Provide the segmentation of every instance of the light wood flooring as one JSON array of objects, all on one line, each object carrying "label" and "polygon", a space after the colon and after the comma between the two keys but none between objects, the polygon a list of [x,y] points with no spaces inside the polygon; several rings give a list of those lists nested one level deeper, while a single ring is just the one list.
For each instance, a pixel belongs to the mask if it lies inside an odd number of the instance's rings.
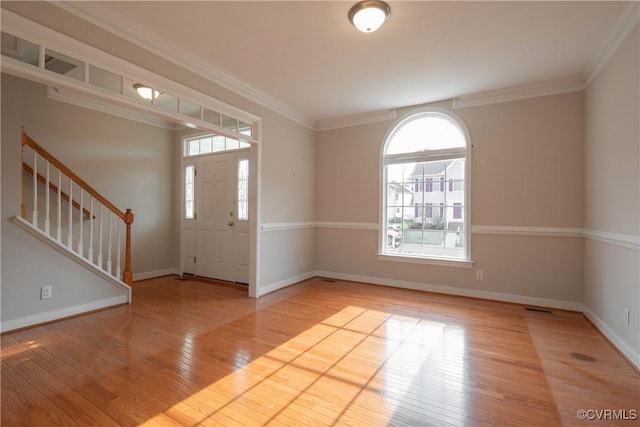
[{"label": "light wood flooring", "polygon": [[[581,314],[555,310],[551,313],[529,311],[518,305],[411,291],[348,282],[313,279],[254,300],[243,290],[168,277],[134,283],[133,304],[2,335],[1,426],[26,425],[166,426],[171,425],[250,426],[254,425],[355,426],[473,426],[638,425],[639,420],[614,420],[621,417],[632,418],[640,409],[640,375],[603,338]],[[608,420],[580,420],[577,415],[579,410],[613,410]]]}]

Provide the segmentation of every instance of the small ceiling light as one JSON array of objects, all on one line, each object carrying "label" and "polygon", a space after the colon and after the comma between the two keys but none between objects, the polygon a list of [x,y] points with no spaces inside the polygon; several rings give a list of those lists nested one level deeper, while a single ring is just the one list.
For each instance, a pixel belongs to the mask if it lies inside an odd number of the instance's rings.
[{"label": "small ceiling light", "polygon": [[390,16],[390,8],[388,4],[378,0],[365,0],[354,5],[350,10],[348,15],[351,23],[359,30],[367,33],[376,31]]},{"label": "small ceiling light", "polygon": [[133,85],[134,88],[141,97],[147,100],[151,100],[153,93],[153,99],[157,99],[161,92],[139,83],[137,83]]}]

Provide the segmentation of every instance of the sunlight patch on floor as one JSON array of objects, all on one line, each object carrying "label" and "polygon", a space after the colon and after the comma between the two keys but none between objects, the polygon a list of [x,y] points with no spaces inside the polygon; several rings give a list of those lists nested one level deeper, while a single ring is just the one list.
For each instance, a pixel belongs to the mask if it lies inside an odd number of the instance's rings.
[{"label": "sunlight patch on floor", "polygon": [[[444,323],[349,306],[239,369],[185,399],[148,421],[145,425],[161,423],[174,411],[189,415],[196,423],[216,425],[225,424],[245,425],[326,423],[359,424],[365,421],[369,424],[388,423],[407,399],[415,398],[406,394],[416,392],[410,389],[424,382],[419,378],[421,369],[434,350],[445,351],[448,363],[455,368],[452,377],[464,383],[463,368],[464,334],[456,333],[453,340],[447,337]],[[247,361],[248,352],[237,355]]]}]

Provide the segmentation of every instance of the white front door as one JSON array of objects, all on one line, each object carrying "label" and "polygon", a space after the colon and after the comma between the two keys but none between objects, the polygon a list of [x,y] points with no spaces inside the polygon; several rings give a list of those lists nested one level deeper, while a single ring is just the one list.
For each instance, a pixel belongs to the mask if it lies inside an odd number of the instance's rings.
[{"label": "white front door", "polygon": [[[248,169],[248,163],[242,163],[243,159],[248,161],[248,152],[232,152],[200,157],[196,160],[195,199],[195,240],[194,275],[241,283],[249,283],[249,229],[247,215],[248,211],[241,202],[245,199],[245,194],[238,190],[244,188],[248,190],[238,173]],[[248,176],[245,183],[248,185]],[[248,193],[246,199],[248,204]]]}]

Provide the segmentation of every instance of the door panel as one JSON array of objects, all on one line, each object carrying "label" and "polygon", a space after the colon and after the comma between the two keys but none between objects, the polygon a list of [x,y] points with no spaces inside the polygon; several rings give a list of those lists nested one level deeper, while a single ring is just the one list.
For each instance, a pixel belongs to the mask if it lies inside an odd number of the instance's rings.
[{"label": "door panel", "polygon": [[184,272],[190,274],[195,274],[196,246],[196,240],[195,242],[196,235],[195,224],[195,220],[189,220],[185,222],[185,243]]},{"label": "door panel", "polygon": [[212,246],[214,239],[214,219],[212,213],[213,187],[213,168],[214,170],[213,158],[197,158],[196,169],[196,265],[195,274],[202,276],[211,277],[214,272],[213,261],[213,253]]},{"label": "door panel", "polygon": [[197,163],[196,188],[196,275],[228,281],[236,281],[234,274],[234,263],[236,248],[234,241],[234,231],[235,221],[234,214],[236,198],[235,192],[236,186],[235,159],[237,153],[224,153],[198,158]]},{"label": "door panel", "polygon": [[216,276],[208,276],[229,281],[233,281],[233,252],[234,248],[233,229],[231,224],[232,216],[232,209],[234,202],[234,182],[233,165],[235,153],[229,153],[214,156],[214,176],[213,199],[212,201],[215,220],[215,226],[214,257]]}]

